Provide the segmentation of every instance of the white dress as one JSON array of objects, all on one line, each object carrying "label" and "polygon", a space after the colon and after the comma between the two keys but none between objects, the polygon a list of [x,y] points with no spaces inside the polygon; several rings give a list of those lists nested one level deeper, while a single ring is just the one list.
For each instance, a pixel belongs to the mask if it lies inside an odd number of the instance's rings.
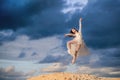
[{"label": "white dress", "polygon": [[77,54],[77,58],[79,56],[84,56],[89,54],[88,48],[86,46],[83,39],[82,39],[81,26],[81,22],[79,22],[79,33],[77,33],[76,32],[75,37],[76,38],[72,39],[77,41],[77,44],[72,44],[71,45],[71,51],[68,47],[68,52],[72,57],[75,53],[76,47],[76,45],[80,44],[78,45],[81,45],[79,50]]}]

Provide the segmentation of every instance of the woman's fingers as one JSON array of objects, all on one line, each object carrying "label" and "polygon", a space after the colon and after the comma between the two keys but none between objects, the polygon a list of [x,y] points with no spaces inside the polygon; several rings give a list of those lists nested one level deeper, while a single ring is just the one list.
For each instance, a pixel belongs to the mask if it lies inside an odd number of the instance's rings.
[{"label": "woman's fingers", "polygon": [[80,18],[80,21],[82,21],[82,18]]},{"label": "woman's fingers", "polygon": [[68,34],[63,35],[66,37],[67,35]]}]

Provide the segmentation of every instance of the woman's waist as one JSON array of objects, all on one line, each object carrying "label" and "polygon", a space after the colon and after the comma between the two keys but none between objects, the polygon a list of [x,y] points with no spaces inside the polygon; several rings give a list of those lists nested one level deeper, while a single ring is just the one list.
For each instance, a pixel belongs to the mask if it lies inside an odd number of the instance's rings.
[{"label": "woman's waist", "polygon": [[80,37],[75,37],[74,40],[82,40],[82,38]]}]

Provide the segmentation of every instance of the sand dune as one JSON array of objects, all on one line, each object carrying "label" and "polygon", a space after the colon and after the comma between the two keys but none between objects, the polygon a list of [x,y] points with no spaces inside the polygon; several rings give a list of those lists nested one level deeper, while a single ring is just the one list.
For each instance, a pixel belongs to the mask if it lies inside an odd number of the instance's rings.
[{"label": "sand dune", "polygon": [[93,75],[86,74],[82,74],[68,73],[51,73],[53,74],[48,74],[42,75],[35,77],[30,78],[27,80],[120,80],[120,78],[105,78],[97,77]]}]

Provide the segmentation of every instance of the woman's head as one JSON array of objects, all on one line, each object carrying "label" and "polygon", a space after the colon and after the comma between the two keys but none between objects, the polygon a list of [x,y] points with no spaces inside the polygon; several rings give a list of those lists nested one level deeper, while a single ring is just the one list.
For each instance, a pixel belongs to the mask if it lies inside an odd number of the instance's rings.
[{"label": "woman's head", "polygon": [[74,34],[79,31],[75,28],[72,28],[70,32],[70,33]]}]

